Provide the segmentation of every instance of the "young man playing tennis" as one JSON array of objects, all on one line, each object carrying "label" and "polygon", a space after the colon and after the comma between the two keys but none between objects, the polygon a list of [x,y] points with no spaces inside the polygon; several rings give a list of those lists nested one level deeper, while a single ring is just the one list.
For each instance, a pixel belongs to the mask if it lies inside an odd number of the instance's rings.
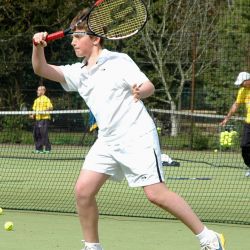
[{"label": "young man playing tennis", "polygon": [[245,174],[246,177],[250,177],[250,74],[247,72],[242,72],[238,75],[237,79],[234,84],[240,88],[238,91],[237,98],[235,102],[234,102],[227,115],[224,119],[220,124],[220,125],[225,126],[231,117],[238,109],[241,104],[245,104],[246,109],[247,113],[246,117],[242,136],[241,143],[242,159],[243,157],[244,162],[248,168],[247,172]]},{"label": "young man playing tennis", "polygon": [[[32,63],[35,73],[43,77],[60,83],[66,91],[78,91],[95,116],[99,128],[98,138],[87,155],[75,187],[77,209],[85,241],[85,250],[102,250],[99,240],[98,231],[98,210],[95,197],[102,186],[108,179],[121,180],[125,176],[130,187],[142,187],[148,200],[172,214],[185,223],[198,238],[200,242],[202,250],[224,250],[224,240],[223,236],[207,229],[202,223],[183,198],[172,192],[165,186],[161,162],[161,154],[155,125],[146,110],[141,100],[154,93],[154,86],[140,70],[130,57],[125,54],[112,52],[102,48],[102,40],[97,37],[86,35],[87,24],[83,22],[78,25],[73,34],[72,45],[75,51],[76,56],[84,59],[82,63],[76,63],[72,65],[58,66],[48,64],[44,56],[45,38],[48,33],[36,33],[32,39],[39,45],[33,47]],[[76,23],[79,18],[83,13],[81,13],[72,21],[72,25]]]}]

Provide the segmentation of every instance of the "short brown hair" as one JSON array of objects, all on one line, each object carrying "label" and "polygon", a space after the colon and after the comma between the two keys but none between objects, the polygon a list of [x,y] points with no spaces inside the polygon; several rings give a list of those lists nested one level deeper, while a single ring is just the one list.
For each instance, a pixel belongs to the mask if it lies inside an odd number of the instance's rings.
[{"label": "short brown hair", "polygon": [[[77,23],[82,17],[88,14],[90,10],[89,8],[86,8],[82,10],[78,12],[78,13],[73,19],[70,26],[73,31],[75,31],[78,27],[78,29],[83,30],[87,32],[90,31],[88,26],[87,21],[86,19],[78,24]],[[102,38],[100,38],[100,43],[101,47],[103,47],[104,41],[104,39]]]},{"label": "short brown hair", "polygon": [[77,28],[82,30],[89,31],[88,24],[87,26],[87,21],[85,20],[81,22],[78,25],[77,23],[81,18],[83,16],[87,15],[89,11],[89,8],[86,8],[82,10],[78,12],[78,13],[73,19],[70,26],[73,31],[77,30],[75,29]]}]

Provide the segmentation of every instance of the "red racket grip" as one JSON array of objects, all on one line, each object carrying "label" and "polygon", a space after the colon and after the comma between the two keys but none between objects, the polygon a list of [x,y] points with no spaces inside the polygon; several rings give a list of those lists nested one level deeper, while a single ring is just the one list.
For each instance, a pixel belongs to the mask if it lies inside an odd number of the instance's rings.
[{"label": "red racket grip", "polygon": [[65,36],[65,32],[63,31],[59,31],[48,35],[45,40],[47,42],[62,38]]},{"label": "red racket grip", "polygon": [[97,6],[101,4],[104,0],[97,0],[94,5],[95,6]]},{"label": "red racket grip", "polygon": [[[65,36],[65,31],[59,31],[48,35],[47,36],[45,40],[47,42],[62,38]],[[39,43],[36,43],[33,39],[33,43],[36,47],[38,44]]]}]

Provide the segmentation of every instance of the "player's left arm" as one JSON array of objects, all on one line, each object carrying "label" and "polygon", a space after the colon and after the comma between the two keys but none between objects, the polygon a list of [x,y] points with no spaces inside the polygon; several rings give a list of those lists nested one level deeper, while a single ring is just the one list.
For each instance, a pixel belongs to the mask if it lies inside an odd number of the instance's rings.
[{"label": "player's left arm", "polygon": [[135,101],[146,98],[154,94],[155,88],[152,82],[151,81],[147,81],[141,84],[142,85],[134,84],[132,87],[132,94],[134,97]]},{"label": "player's left arm", "polygon": [[53,106],[51,101],[48,97],[47,102],[46,112],[47,111],[52,111],[53,110]]}]

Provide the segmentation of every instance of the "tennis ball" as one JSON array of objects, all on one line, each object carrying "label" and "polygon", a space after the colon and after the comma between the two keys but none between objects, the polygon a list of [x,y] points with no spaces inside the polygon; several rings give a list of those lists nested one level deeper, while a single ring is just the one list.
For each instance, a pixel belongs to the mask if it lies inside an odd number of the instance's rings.
[{"label": "tennis ball", "polygon": [[12,231],[14,226],[13,222],[6,222],[4,225],[4,229],[7,231]]},{"label": "tennis ball", "polygon": [[162,131],[161,127],[157,127],[157,131],[160,136]]},{"label": "tennis ball", "polygon": [[216,149],[213,151],[216,153],[219,151]]}]

